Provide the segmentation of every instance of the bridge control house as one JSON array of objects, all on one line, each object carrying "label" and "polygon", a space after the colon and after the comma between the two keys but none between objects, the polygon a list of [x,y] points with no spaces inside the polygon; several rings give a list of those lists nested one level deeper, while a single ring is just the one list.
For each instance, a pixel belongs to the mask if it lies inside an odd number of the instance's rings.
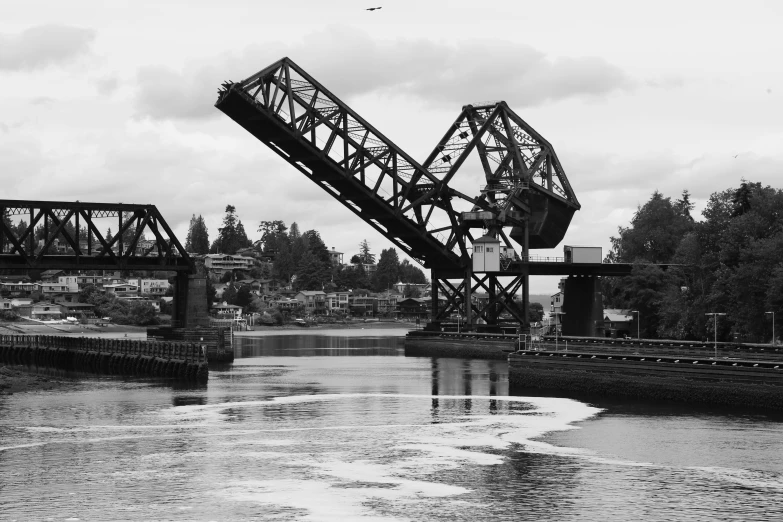
[{"label": "bridge control house", "polygon": [[473,273],[492,272],[496,272],[500,270],[500,241],[490,236],[483,236],[473,241],[473,254],[472,258],[473,264]]}]

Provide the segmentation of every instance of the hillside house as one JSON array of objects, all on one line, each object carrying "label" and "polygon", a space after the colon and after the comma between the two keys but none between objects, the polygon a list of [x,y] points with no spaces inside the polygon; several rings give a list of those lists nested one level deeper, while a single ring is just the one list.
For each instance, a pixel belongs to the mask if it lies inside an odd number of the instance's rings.
[{"label": "hillside house", "polygon": [[316,315],[322,315],[326,313],[326,293],[322,291],[301,291],[295,295],[295,299],[300,302],[304,306],[306,313]]}]

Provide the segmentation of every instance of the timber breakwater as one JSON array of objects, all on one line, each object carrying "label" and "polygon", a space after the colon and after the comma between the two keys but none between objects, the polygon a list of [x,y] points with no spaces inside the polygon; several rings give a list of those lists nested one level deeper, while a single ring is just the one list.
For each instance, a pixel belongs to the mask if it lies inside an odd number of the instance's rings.
[{"label": "timber breakwater", "polygon": [[524,343],[519,336],[496,334],[413,332],[406,338],[405,353],[409,356],[425,356],[500,359],[509,359],[509,386],[513,393],[523,393],[527,389],[549,390],[569,393],[627,397],[634,398],[783,410],[783,349],[769,345],[661,340],[628,340],[568,337],[556,340],[547,338],[542,342]]},{"label": "timber breakwater", "polygon": [[205,348],[195,343],[122,339],[112,339],[35,335],[1,335],[0,340],[0,363],[55,368],[72,371],[81,371],[100,374],[170,378],[189,381],[206,381],[208,377],[207,353]]}]

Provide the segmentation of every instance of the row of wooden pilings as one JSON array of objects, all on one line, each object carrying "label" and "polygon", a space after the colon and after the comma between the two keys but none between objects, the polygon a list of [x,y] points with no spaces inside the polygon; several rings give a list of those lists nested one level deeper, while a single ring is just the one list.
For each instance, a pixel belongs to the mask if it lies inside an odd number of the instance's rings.
[{"label": "row of wooden pilings", "polygon": [[0,335],[0,363],[15,364],[108,374],[173,378],[190,381],[204,381],[208,379],[208,369],[206,348],[194,343],[124,339],[113,339],[33,335]]}]

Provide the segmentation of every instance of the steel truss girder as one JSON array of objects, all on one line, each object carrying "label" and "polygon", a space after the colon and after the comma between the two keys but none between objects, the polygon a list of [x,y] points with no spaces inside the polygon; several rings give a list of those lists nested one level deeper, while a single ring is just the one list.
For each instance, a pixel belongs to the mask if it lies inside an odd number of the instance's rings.
[{"label": "steel truss girder", "polygon": [[[466,202],[472,209],[488,212],[495,217],[485,222],[521,228],[526,226],[524,215],[531,212],[527,191],[532,190],[542,198],[554,198],[573,211],[580,207],[551,145],[538,134],[503,102],[466,107],[424,163],[419,164],[291,60],[284,58],[239,83],[227,82],[220,88],[215,106],[355,213],[407,254],[429,268],[447,269],[464,268],[470,260],[471,224],[462,223],[456,202]],[[472,150],[477,150],[489,183],[504,184],[504,189],[471,197],[448,186]]]},{"label": "steel truss girder", "polygon": [[[488,210],[488,205],[448,187],[448,183],[429,172],[293,62],[286,57],[240,83],[224,83],[215,106],[234,119],[301,172],[305,174],[409,255],[428,267],[454,268],[463,266],[469,258],[466,240],[471,238],[458,225],[452,200],[457,199]],[[438,237],[432,228],[445,229],[432,223],[434,213],[449,222],[448,237]],[[369,169],[375,169],[372,179],[367,174]],[[241,99],[245,107],[235,106]]]},{"label": "steel truss girder", "polygon": [[[155,205],[109,204],[97,203],[5,200],[0,200],[0,268],[20,270],[58,268],[62,269],[179,271],[194,272],[194,264]],[[117,218],[117,231],[111,238],[105,239],[94,221],[101,218]],[[29,224],[20,234],[5,221],[13,216],[29,216]],[[62,239],[67,245],[65,255],[51,253],[51,248],[56,239]],[[35,229],[40,224],[44,230],[44,243],[39,245],[35,240]],[[155,237],[139,250],[141,238],[145,231]],[[124,241],[123,236],[133,226],[135,231],[130,241]],[[86,247],[82,248],[81,241],[86,241]],[[87,232],[82,238],[82,228]],[[96,242],[98,248],[94,251],[93,246]]]},{"label": "steel truss girder", "polygon": [[[520,309],[513,300],[525,282],[526,276],[522,274],[513,277],[511,281],[504,285],[494,274],[470,274],[470,295],[474,296],[477,290],[487,292],[489,298],[486,304],[480,306],[471,300],[470,305],[472,320],[482,319],[489,325],[497,325],[499,321],[499,315],[505,312],[509,313],[513,322],[522,325],[527,325],[527,320],[524,316],[524,311]],[[432,284],[437,286],[437,294],[446,297],[447,305],[434,314],[434,321],[442,321],[448,318],[451,314],[456,313],[463,317],[467,315],[466,303],[467,289],[466,279],[460,279],[458,284],[453,283],[454,279],[438,277],[433,273]]]},{"label": "steel truss girder", "polygon": [[[518,186],[522,183],[529,184],[525,187],[534,190],[546,197],[553,197],[576,209],[581,207],[551,144],[509,108],[505,102],[500,101],[491,106],[477,107],[470,105],[465,106],[453,125],[445,134],[422,165],[430,171],[443,174],[443,181],[448,182],[475,147],[478,151],[488,185],[501,182],[504,188]],[[493,169],[490,162],[494,162],[498,167]]]}]

